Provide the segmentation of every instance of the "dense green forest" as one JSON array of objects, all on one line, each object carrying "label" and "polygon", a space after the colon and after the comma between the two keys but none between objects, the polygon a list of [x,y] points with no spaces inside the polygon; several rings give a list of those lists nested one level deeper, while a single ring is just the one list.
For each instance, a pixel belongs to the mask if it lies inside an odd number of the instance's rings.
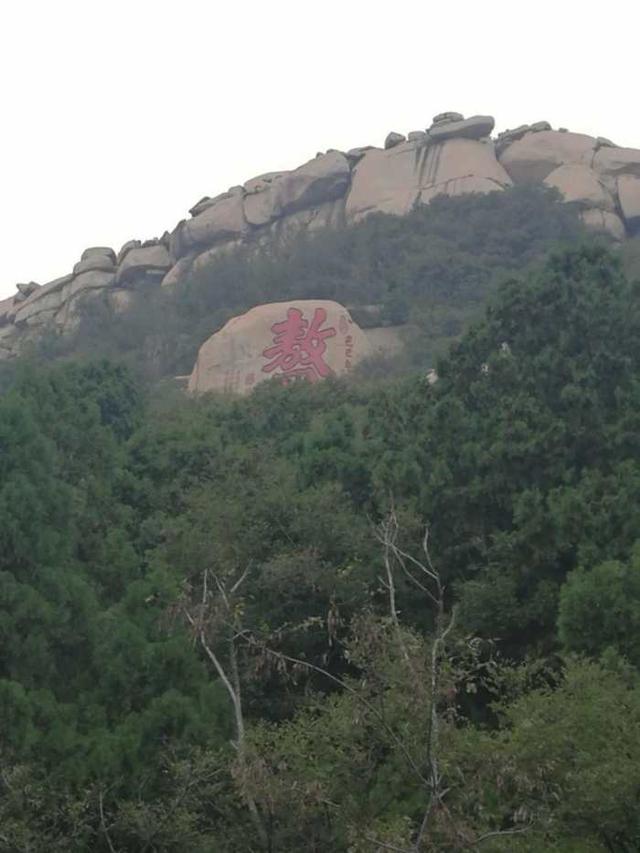
[{"label": "dense green forest", "polygon": [[[637,244],[620,251],[584,241],[575,212],[540,191],[520,190],[472,200],[443,199],[403,220],[378,216],[349,231],[301,239],[268,255],[247,252],[219,258],[180,295],[142,294],[139,308],[118,319],[95,305],[71,342],[51,341],[3,372],[0,405],[0,850],[14,851],[256,853],[400,851],[404,852],[627,853],[640,849],[640,279]],[[188,398],[165,377],[186,370],[198,344],[230,315],[260,300],[306,295],[333,297],[356,307],[376,304],[388,322],[409,321],[416,331],[404,360],[342,380],[314,385],[263,383],[248,398]],[[438,381],[430,385],[423,369],[437,361]]]}]

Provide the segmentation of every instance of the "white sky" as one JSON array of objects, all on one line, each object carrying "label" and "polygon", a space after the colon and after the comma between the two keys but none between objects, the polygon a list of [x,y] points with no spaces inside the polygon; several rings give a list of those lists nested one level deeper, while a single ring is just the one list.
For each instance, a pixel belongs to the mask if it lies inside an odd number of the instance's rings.
[{"label": "white sky", "polygon": [[4,0],[0,9],[0,298],[13,292],[16,281],[45,282],[69,272],[83,249],[96,244],[118,247],[128,239],[153,237],[172,229],[202,195],[213,195],[262,172],[298,166],[321,150],[382,143],[389,130],[404,132],[427,127],[433,115],[444,110],[495,115],[498,130],[543,119],[572,130],[607,136],[623,146],[640,147],[638,76],[640,4],[631,0],[560,0],[469,2],[342,0],[170,0]]}]

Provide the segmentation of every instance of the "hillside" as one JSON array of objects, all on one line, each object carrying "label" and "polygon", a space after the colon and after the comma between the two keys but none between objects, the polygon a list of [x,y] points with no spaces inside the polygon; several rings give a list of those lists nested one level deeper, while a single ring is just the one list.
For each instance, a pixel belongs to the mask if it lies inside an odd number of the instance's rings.
[{"label": "hillside", "polygon": [[[390,271],[404,270],[401,292],[409,297],[433,255],[436,226],[450,217],[460,226],[456,244],[439,241],[455,283],[474,281],[473,295],[492,292],[492,303],[439,361],[435,386],[423,377],[264,385],[243,400],[215,395],[192,400],[159,385],[150,392],[120,364],[82,360],[48,367],[18,360],[0,400],[0,631],[0,694],[3,770],[0,792],[0,849],[39,851],[378,851],[631,851],[640,843],[637,797],[640,775],[639,587],[640,283],[626,278],[617,255],[602,247],[564,249],[538,260],[549,234],[518,240],[519,228],[548,223],[548,217],[524,217],[508,242],[483,238],[481,254],[472,235],[492,216],[505,216],[496,199],[476,199],[476,227],[465,230],[458,199],[446,199],[404,219],[370,219],[328,257],[343,265],[378,269],[381,305]],[[539,195],[502,194],[503,204],[553,211],[570,235],[576,226],[569,210]],[[274,279],[277,258],[254,267],[246,259],[218,261],[235,276],[244,263],[246,289]],[[318,272],[316,242],[294,249],[291,269]],[[417,266],[390,261],[394,244],[406,260],[412,240],[430,250]],[[512,268],[531,259],[534,268],[515,276]],[[491,270],[512,273],[495,288]]]},{"label": "hillside", "polygon": [[[384,148],[329,152],[294,172],[269,174],[194,207],[191,217],[158,241],[87,251],[72,274],[42,287],[26,284],[0,308],[0,756],[0,850],[9,853],[463,853],[629,853],[640,848],[640,240],[634,192],[640,177],[640,152],[537,123],[490,140],[493,119],[444,114],[426,131],[389,136]],[[265,381],[245,394],[184,392],[199,350],[233,318],[298,299],[342,306],[365,339],[384,343],[353,369],[315,383]]]},{"label": "hillside", "polygon": [[[46,334],[68,335],[75,330],[85,307],[95,301],[115,314],[125,314],[143,290],[184,290],[192,280],[207,276],[213,260],[239,247],[268,252],[295,237],[329,230],[337,234],[378,213],[402,216],[443,197],[469,200],[477,196],[502,194],[511,187],[539,186],[556,190],[560,198],[575,210],[586,228],[618,243],[636,234],[640,221],[640,150],[621,147],[605,138],[553,129],[547,122],[537,122],[491,137],[495,122],[491,116],[464,117],[450,112],[435,116],[429,128],[404,135],[391,132],[382,148],[364,146],[344,152],[330,150],[292,171],[263,174],[212,198],[206,196],[191,208],[190,217],[157,239],[128,241],[118,252],[109,247],[88,247],[72,271],[41,286],[35,282],[18,283],[16,293],[0,303],[0,359],[11,359]],[[260,291],[254,304],[266,297]]]}]

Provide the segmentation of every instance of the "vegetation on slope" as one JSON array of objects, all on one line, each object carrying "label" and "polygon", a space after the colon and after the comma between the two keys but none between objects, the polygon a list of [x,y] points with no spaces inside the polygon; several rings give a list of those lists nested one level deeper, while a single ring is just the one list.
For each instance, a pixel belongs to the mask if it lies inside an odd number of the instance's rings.
[{"label": "vegetation on slope", "polygon": [[115,314],[105,300],[87,303],[83,324],[72,339],[49,338],[45,343],[44,356],[66,355],[116,358],[148,380],[190,373],[200,345],[233,316],[261,303],[296,298],[334,299],[352,309],[356,320],[363,325],[409,323],[412,331],[408,353],[395,365],[386,365],[386,372],[428,368],[480,313],[504,275],[523,271],[557,245],[574,242],[583,234],[576,211],[558,202],[555,192],[538,187],[520,187],[501,193],[454,198],[440,197],[405,217],[378,214],[346,229],[298,235],[269,246],[247,246],[218,255],[171,293],[154,288],[137,292],[135,306],[125,314]]},{"label": "vegetation on slope", "polygon": [[[555,253],[546,264],[500,285],[490,308],[439,363],[435,387],[419,376],[389,381],[260,386],[249,398],[187,400],[168,390],[148,393],[121,365],[99,362],[19,368],[0,400],[0,708],[1,712],[0,849],[39,851],[412,851],[632,851],[640,846],[640,687],[635,629],[640,621],[638,573],[640,470],[640,284],[625,277],[617,257],[593,246]],[[395,229],[382,219],[366,228]]]}]

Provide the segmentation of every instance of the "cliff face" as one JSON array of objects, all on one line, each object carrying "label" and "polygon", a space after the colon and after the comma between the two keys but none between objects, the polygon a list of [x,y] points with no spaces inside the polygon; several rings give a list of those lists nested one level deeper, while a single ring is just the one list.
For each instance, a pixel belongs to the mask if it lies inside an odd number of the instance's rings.
[{"label": "cliff face", "polygon": [[342,152],[331,149],[293,171],[266,173],[213,198],[202,198],[172,232],[145,242],[131,240],[117,254],[110,248],[88,248],[70,274],[41,286],[33,282],[18,285],[16,294],[0,303],[0,358],[14,357],[22,345],[46,325],[65,331],[77,324],[79,304],[102,290],[117,311],[126,310],[134,286],[151,281],[165,287],[176,287],[193,270],[198,270],[223,248],[250,241],[267,242],[295,231],[344,226],[377,211],[404,216],[415,204],[425,204],[438,195],[497,192],[518,183],[541,183],[558,189],[566,201],[578,205],[586,226],[620,240],[640,229],[640,150],[620,147],[605,139],[553,129],[545,122],[523,126],[491,138],[495,120],[490,116],[477,116],[465,120],[458,112],[437,115],[428,130],[409,133],[408,137],[390,132],[383,148],[365,147]]}]

